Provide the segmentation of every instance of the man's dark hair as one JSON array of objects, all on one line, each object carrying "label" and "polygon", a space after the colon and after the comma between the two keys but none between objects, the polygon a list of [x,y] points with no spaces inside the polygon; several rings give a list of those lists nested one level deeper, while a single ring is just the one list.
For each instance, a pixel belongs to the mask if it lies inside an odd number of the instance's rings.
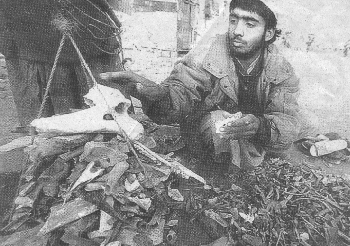
[{"label": "man's dark hair", "polygon": [[259,0],[232,0],[230,4],[230,12],[236,8],[239,8],[245,11],[255,13],[260,16],[265,20],[266,24],[266,29],[275,29],[275,34],[273,38],[269,41],[268,42],[269,44],[275,42],[276,38],[280,36],[281,32],[281,30],[276,28],[277,24],[277,20],[275,15],[271,9],[265,5],[266,4]]}]

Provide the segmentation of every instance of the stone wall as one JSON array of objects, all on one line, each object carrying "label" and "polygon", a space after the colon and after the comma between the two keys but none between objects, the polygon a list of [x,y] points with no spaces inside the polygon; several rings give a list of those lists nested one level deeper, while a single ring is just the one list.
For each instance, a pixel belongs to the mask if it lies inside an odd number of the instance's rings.
[{"label": "stone wall", "polygon": [[170,73],[172,69],[177,58],[176,50],[165,50],[149,47],[143,47],[136,49],[124,48],[124,58],[130,58],[134,61],[130,69],[140,75],[144,76],[149,79],[155,81],[159,83],[165,79]]},{"label": "stone wall", "polygon": [[171,12],[136,12],[131,15],[129,15],[118,13],[123,25],[122,39],[123,43],[124,58],[131,58],[133,62],[130,69],[135,72],[159,83],[165,79],[170,73],[177,58],[176,47],[176,31],[177,13]]}]

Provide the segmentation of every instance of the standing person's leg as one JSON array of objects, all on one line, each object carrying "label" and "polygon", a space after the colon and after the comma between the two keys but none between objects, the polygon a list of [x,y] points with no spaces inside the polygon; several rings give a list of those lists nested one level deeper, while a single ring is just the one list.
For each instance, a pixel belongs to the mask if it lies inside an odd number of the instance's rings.
[{"label": "standing person's leg", "polygon": [[37,71],[35,66],[32,62],[15,58],[13,59],[6,59],[6,63],[7,67],[10,85],[13,95],[17,110],[19,121],[21,127],[26,127],[35,119],[40,107],[40,88],[39,90]]},{"label": "standing person's leg", "polygon": [[[79,99],[78,90],[78,83],[75,76],[74,71],[74,64],[63,64],[59,63],[55,69],[53,79],[50,86],[49,93],[49,99],[46,105],[46,109],[52,102],[53,112],[49,112],[49,114],[60,114],[69,113],[71,108],[77,108],[78,103]],[[43,63],[38,65],[38,69],[40,76],[41,84],[43,85],[43,89],[42,93],[44,96],[46,86],[52,69],[52,64]]]},{"label": "standing person's leg", "polygon": [[78,91],[77,91],[79,99],[78,104],[79,102],[78,108],[83,108],[87,107],[87,106],[84,101],[83,96],[87,94],[90,88],[89,87],[89,83],[91,83],[91,81],[88,82],[89,78],[86,72],[85,72],[80,64],[75,64],[74,69],[74,75],[78,84]]},{"label": "standing person's leg", "polygon": [[19,62],[17,58],[5,58],[7,69],[9,82],[10,86],[13,96],[14,101],[16,106],[18,119],[19,121],[19,126],[18,128],[24,127],[26,126],[24,117],[23,116],[23,111],[21,107],[21,104],[22,100],[20,87],[24,85],[20,78],[19,63]]}]

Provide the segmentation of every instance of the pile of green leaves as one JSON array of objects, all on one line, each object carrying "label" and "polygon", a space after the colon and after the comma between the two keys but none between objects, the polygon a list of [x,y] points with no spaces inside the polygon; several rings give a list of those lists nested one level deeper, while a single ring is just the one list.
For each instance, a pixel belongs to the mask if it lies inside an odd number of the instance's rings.
[{"label": "pile of green leaves", "polygon": [[[205,199],[203,195],[193,196],[194,204],[192,211],[193,218],[200,218],[205,215],[204,222],[212,236],[218,238],[227,237],[226,245],[350,245],[350,184],[342,178],[316,171],[305,166],[296,166],[279,159],[271,159],[266,161],[253,172],[241,172],[231,175],[230,180],[233,184],[230,190],[221,191],[216,190],[215,194]],[[219,244],[212,243],[212,245],[222,245],[222,241],[218,240]]]}]

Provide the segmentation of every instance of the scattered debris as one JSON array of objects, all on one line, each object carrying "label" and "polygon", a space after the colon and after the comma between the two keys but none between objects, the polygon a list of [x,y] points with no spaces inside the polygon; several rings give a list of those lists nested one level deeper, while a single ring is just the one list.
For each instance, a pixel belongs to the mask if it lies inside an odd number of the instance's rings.
[{"label": "scattered debris", "polygon": [[131,202],[134,202],[135,203],[141,208],[147,211],[148,211],[151,206],[152,201],[151,200],[150,198],[145,198],[141,199],[143,198],[134,197],[130,197],[127,199]]},{"label": "scattered debris", "polygon": [[85,246],[99,246],[99,244],[98,243],[88,239],[82,238],[69,232],[65,232],[61,239],[63,242],[69,244],[67,245]]},{"label": "scattered debris", "polygon": [[239,182],[242,189],[233,189],[221,191],[207,199],[202,196],[196,196],[193,203],[202,205],[190,209],[194,219],[202,219],[201,215],[205,215],[215,221],[217,225],[227,230],[220,236],[229,236],[233,241],[241,244],[228,244],[223,237],[217,242],[226,242],[222,244],[214,243],[210,245],[301,245],[350,245],[350,182],[338,176],[328,175],[305,166],[295,166],[285,161],[278,159],[271,159],[266,161],[254,171],[229,175],[232,182]]},{"label": "scattered debris", "polygon": [[167,224],[167,226],[171,227],[179,225],[178,224],[178,220],[170,220]]},{"label": "scattered debris", "polygon": [[0,146],[0,153],[2,152],[6,152],[17,149],[26,147],[32,144],[32,137],[30,136],[26,136],[19,138],[15,139],[9,143],[4,145]]},{"label": "scattered debris", "polygon": [[228,246],[233,244],[230,244],[229,239],[226,237],[222,237],[213,242],[208,245],[202,245],[205,246]]},{"label": "scattered debris", "polygon": [[171,189],[169,186],[168,191],[169,198],[170,197],[174,200],[179,202],[183,202],[184,200],[184,198],[178,189]]},{"label": "scattered debris", "polygon": [[49,235],[41,236],[37,235],[37,234],[42,226],[43,225],[37,225],[37,226],[31,229],[24,231],[17,232],[13,234],[10,236],[0,238],[0,246],[6,246],[21,245],[36,246],[47,245],[48,242],[50,237]]},{"label": "scattered debris", "polygon": [[89,164],[81,175],[78,179],[70,189],[69,191],[71,192],[78,186],[83,183],[90,181],[97,177],[102,173],[104,169],[98,168],[100,167],[95,167],[96,162],[90,162]]},{"label": "scattered debris", "polygon": [[65,204],[55,206],[51,208],[50,216],[42,228],[40,229],[39,234],[44,235],[52,231],[57,228],[61,227],[69,223],[88,215],[96,211],[97,211],[97,207],[89,202],[78,198],[72,201]]}]

